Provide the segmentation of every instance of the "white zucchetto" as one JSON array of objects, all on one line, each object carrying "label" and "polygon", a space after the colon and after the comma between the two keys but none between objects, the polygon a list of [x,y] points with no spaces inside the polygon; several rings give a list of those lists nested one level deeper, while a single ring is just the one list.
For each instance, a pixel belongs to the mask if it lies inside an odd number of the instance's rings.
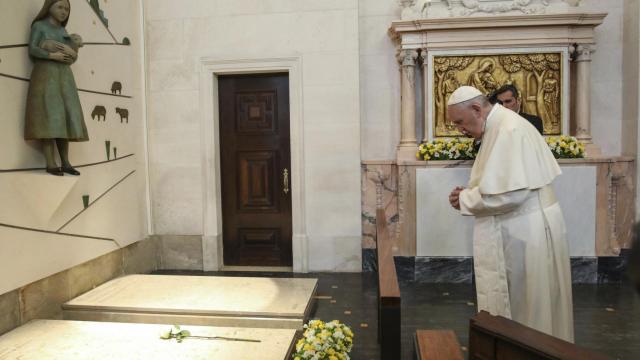
[{"label": "white zucchetto", "polygon": [[479,90],[474,87],[470,86],[461,86],[452,93],[447,103],[447,106],[458,104],[472,99],[484,94]]}]

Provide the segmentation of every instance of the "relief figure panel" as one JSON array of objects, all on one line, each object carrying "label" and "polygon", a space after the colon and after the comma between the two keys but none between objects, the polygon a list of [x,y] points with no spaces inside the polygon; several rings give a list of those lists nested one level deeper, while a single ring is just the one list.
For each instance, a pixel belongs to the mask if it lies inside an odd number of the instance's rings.
[{"label": "relief figure panel", "polygon": [[518,89],[522,112],[542,117],[545,135],[557,135],[562,134],[563,103],[563,55],[560,51],[543,53],[479,55],[450,55],[434,56],[432,70],[433,93],[431,98],[433,133],[436,137],[452,137],[461,136],[448,118],[446,106],[448,99],[453,91],[460,86],[465,85],[474,86],[488,96],[504,85],[513,84]]}]

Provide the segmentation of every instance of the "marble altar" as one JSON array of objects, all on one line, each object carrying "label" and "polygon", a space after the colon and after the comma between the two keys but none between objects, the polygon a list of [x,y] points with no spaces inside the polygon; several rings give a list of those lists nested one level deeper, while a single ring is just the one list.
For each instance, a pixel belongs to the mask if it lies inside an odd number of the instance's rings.
[{"label": "marble altar", "polygon": [[[472,256],[472,247],[473,217],[464,217],[448,205],[448,188],[458,185],[465,186],[470,175],[470,167],[460,167],[455,169],[439,168],[427,168],[417,169],[416,179],[417,225],[417,256],[444,257]],[[565,166],[562,167],[563,174],[554,181],[553,185],[564,214],[571,256],[595,256],[596,198],[596,166]]]}]

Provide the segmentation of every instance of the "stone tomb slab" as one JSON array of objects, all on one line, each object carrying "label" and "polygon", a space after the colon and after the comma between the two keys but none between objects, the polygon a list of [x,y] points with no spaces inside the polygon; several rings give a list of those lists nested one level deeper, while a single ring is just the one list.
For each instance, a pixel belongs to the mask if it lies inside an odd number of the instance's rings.
[{"label": "stone tomb slab", "polygon": [[108,282],[62,305],[64,319],[71,320],[165,324],[267,328],[284,328],[301,330],[311,311],[317,286],[317,279],[286,278],[229,277],[158,275],[129,275]]},{"label": "stone tomb slab", "polygon": [[[195,336],[229,338],[225,340],[199,339],[185,339],[179,344],[175,339],[165,340],[160,338],[161,332],[171,329],[172,325],[118,323],[57,320],[35,320],[0,337],[0,359],[62,359],[66,360],[83,359],[103,360],[107,359],[253,359],[258,353],[261,359],[283,360],[290,357],[289,353],[293,347],[295,329],[272,329],[184,326],[183,329],[188,330]],[[259,342],[238,341],[239,339],[259,340]]]}]

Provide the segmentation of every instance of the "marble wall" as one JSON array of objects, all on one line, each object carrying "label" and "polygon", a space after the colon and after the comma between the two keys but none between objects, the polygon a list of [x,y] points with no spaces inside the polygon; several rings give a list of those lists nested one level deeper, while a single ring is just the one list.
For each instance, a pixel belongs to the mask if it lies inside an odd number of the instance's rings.
[{"label": "marble wall", "polygon": [[[76,177],[71,176],[55,177],[44,173],[44,162],[39,142],[24,142],[23,133],[27,92],[32,65],[27,48],[31,22],[43,5],[43,0],[0,1],[0,106],[3,118],[0,128],[0,241],[0,262],[4,275],[0,277],[0,294],[4,293],[122,248],[147,237],[145,139],[142,17],[140,1],[100,1],[101,10],[109,20],[107,28],[86,0],[71,0],[71,14],[67,28],[68,33],[79,33],[86,44],[80,49],[78,60],[71,66],[77,86],[90,141],[70,144],[70,160],[83,175]],[[104,106],[107,115],[100,120],[91,116],[95,106]],[[128,121],[123,121],[116,112],[116,107],[128,110]],[[118,81],[122,86],[121,93],[112,93],[112,83]],[[86,195],[89,199],[86,207],[82,200]],[[122,44],[126,37],[130,45]]]},{"label": "marble wall", "polygon": [[[473,257],[418,257],[398,256],[394,258],[399,281],[413,283],[459,283],[471,284],[474,278]],[[624,282],[627,277],[626,268],[628,259],[624,256],[617,257],[570,257],[572,284],[618,283]],[[363,268],[363,271],[376,271],[375,262],[370,262],[368,268]]]},{"label": "marble wall", "polygon": [[623,72],[623,18],[624,0],[601,1],[597,0],[583,0],[579,9],[597,12],[609,12],[603,23],[596,28],[596,51],[592,56],[591,110],[592,114],[591,133],[593,138],[593,142],[601,147],[603,155],[613,156],[622,154],[621,142],[623,117],[623,81],[628,75]]},{"label": "marble wall", "polygon": [[202,240],[200,236],[157,235],[152,237],[157,241],[159,249],[158,254],[158,268],[165,270],[194,270],[203,271],[203,255]]},{"label": "marble wall", "polygon": [[229,60],[299,57],[302,63],[302,105],[304,137],[295,141],[303,142],[305,193],[303,197],[308,245],[308,271],[360,271],[361,246],[360,201],[360,94],[358,14],[358,0],[308,1],[203,0],[183,2],[164,0],[145,0],[145,16],[149,109],[149,155],[154,233],[160,235],[203,235],[203,210],[202,151],[199,106],[199,65],[202,58]]},{"label": "marble wall", "polygon": [[[625,154],[636,157],[636,164],[640,159],[639,141],[640,137],[640,37],[640,2],[631,0],[625,0],[625,13],[624,36],[625,42],[624,47],[625,51],[624,62],[624,71],[630,75],[625,77],[625,83],[624,90],[629,99],[635,99],[635,101],[625,101],[625,117],[626,123],[623,124],[623,150]],[[636,191],[635,198],[636,209],[640,209],[640,198]],[[640,189],[640,176],[636,172],[636,189]],[[640,215],[639,211],[636,215]]]},{"label": "marble wall", "polygon": [[9,331],[34,319],[62,319],[61,305],[66,302],[116,277],[131,274],[149,273],[159,268],[159,244],[155,238],[141,241],[60,272],[0,295],[0,335]]},{"label": "marble wall", "polygon": [[361,178],[362,180],[362,234],[363,238],[362,247],[365,249],[375,249],[377,240],[376,231],[376,212],[378,208],[384,209],[387,220],[387,228],[393,239],[397,238],[399,215],[398,210],[397,193],[398,189],[397,174],[397,166],[391,163],[382,165],[363,165]]},{"label": "marble wall", "polygon": [[[362,0],[360,4],[360,68],[361,80],[362,160],[390,160],[396,158],[396,147],[399,140],[400,108],[400,86],[399,66],[395,59],[396,50],[387,33],[392,20],[400,20],[400,10],[395,0]],[[623,116],[623,81],[627,75],[623,70],[623,18],[624,0],[583,0],[577,11],[596,12],[609,12],[603,24],[596,28],[597,49],[592,58],[592,83],[591,87],[592,133],[594,142],[601,147],[604,155],[616,156],[622,153],[621,143]]]},{"label": "marble wall", "polygon": [[[640,2],[632,0],[624,0],[623,25],[623,66],[622,70],[625,75],[623,81],[623,91],[627,99],[639,99],[640,93]],[[621,143],[623,155],[635,156],[638,152],[638,122],[640,115],[640,103],[637,101],[623,101],[622,145]]]},{"label": "marble wall", "polygon": [[396,46],[387,33],[392,21],[400,19],[400,8],[397,1],[391,0],[360,0],[359,5],[359,30],[360,34],[359,45],[360,49],[359,63],[361,95],[360,97],[362,133],[362,160],[388,160],[395,159],[396,148],[400,138],[400,78],[399,67],[396,57]]}]

